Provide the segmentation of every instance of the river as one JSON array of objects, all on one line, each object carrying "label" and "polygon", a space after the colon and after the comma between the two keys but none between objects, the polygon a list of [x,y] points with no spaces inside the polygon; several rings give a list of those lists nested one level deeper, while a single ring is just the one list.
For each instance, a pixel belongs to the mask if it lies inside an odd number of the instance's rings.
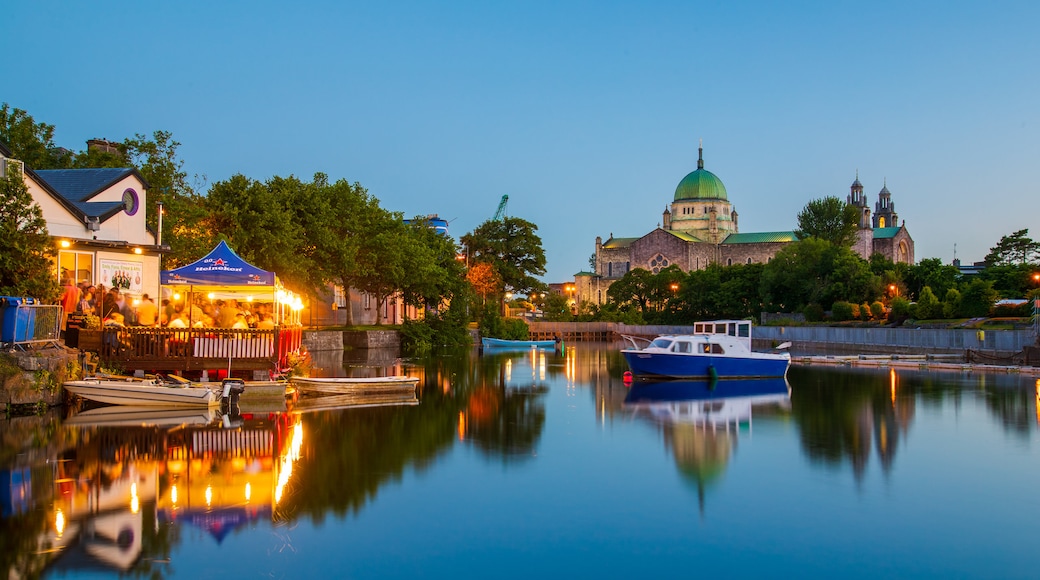
[{"label": "river", "polygon": [[[213,578],[244,577],[607,577],[672,575],[898,577],[1035,577],[1039,509],[1038,383],[1020,376],[793,367],[785,381],[625,386],[617,345],[578,343],[563,355],[525,352],[480,355],[470,350],[418,361],[395,361],[393,354],[369,358],[420,378],[417,404],[325,410],[258,409],[212,417],[196,411],[120,422],[102,410],[65,417],[59,412],[0,421],[0,562],[9,576]],[[322,374],[370,373],[357,358],[318,358]]]}]

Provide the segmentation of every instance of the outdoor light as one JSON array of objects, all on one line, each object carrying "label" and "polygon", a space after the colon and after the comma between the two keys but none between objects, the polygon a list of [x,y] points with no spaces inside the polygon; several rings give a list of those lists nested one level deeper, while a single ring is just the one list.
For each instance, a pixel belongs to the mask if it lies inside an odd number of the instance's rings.
[{"label": "outdoor light", "polygon": [[181,297],[180,293],[176,293],[176,291],[173,295],[173,299],[176,301],[181,299]]},{"label": "outdoor light", "polygon": [[134,248],[133,252],[137,255],[141,255],[143,252],[141,248]]},{"label": "outdoor light", "polygon": [[207,298],[212,301],[215,297],[215,293],[211,292],[207,294]]},{"label": "outdoor light", "polygon": [[68,248],[72,245],[71,244],[68,240],[61,240],[59,245],[63,248]]}]

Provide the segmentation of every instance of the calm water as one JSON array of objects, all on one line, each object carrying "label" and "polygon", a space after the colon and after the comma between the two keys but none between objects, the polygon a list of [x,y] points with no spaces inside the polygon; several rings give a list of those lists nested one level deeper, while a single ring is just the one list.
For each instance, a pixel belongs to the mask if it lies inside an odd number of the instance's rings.
[{"label": "calm water", "polygon": [[[0,501],[0,561],[7,572],[54,577],[409,577],[603,577],[683,575],[853,577],[1037,577],[1040,515],[1037,384],[1014,375],[970,375],[794,367],[784,382],[692,384],[627,389],[620,378],[625,368],[613,345],[579,345],[565,356],[520,353],[480,357],[467,353],[403,367],[422,379],[419,405],[294,412],[258,409],[211,424],[205,414],[151,417],[147,426],[125,426],[109,413],[20,418],[0,422]],[[355,364],[326,373],[365,372]]]}]

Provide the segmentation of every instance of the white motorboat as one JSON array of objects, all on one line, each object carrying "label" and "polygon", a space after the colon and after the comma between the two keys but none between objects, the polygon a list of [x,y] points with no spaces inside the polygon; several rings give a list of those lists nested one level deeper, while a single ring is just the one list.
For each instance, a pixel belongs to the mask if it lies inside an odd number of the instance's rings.
[{"label": "white motorboat", "polygon": [[195,383],[186,384],[164,382],[158,379],[133,380],[133,379],[95,378],[64,382],[63,386],[69,392],[89,400],[116,405],[155,406],[202,406],[206,407],[217,406],[221,403],[220,384],[214,384],[213,388]]}]

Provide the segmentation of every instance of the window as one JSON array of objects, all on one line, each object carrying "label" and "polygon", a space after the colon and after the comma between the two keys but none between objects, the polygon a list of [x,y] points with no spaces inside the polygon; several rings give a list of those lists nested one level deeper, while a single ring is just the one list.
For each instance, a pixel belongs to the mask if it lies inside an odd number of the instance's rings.
[{"label": "window", "polygon": [[669,265],[669,260],[662,255],[660,253],[650,260],[649,264],[649,268],[652,273],[656,274]]},{"label": "window", "polygon": [[67,278],[72,280],[76,284],[83,283],[94,284],[93,269],[93,254],[68,251],[60,251],[58,258],[58,279],[60,283]]},{"label": "window", "polygon": [[363,293],[363,305],[366,310],[371,308],[371,295],[367,293]]},{"label": "window", "polygon": [[883,217],[879,217],[879,227],[882,228],[886,227],[886,222],[884,217],[882,216]]},{"label": "window", "polygon": [[727,264],[728,266],[732,266],[732,258],[728,258],[730,259],[727,259]]},{"label": "window", "polygon": [[752,260],[749,256],[746,261],[747,264],[751,264],[752,262]]},{"label": "window", "polygon": [[681,353],[692,353],[691,343],[687,342],[676,342],[673,346],[673,351]]},{"label": "window", "polygon": [[608,268],[608,277],[612,277],[613,275],[613,271],[612,273],[613,267],[612,269],[613,264],[611,263],[609,263],[607,264]]}]

